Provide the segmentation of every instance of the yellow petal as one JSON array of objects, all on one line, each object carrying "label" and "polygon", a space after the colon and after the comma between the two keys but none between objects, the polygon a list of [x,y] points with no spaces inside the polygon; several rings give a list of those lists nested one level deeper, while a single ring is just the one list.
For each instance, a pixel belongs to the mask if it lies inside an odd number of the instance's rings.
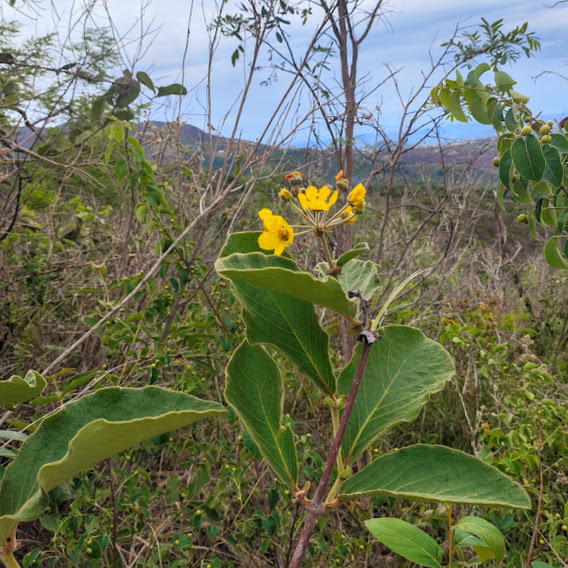
[{"label": "yellow petal", "polygon": [[337,201],[338,195],[338,191],[335,191],[329,200],[328,205],[331,206]]},{"label": "yellow petal", "polygon": [[308,205],[309,203],[307,198],[304,193],[299,193],[298,196],[298,198],[303,208],[307,210],[309,208]]},{"label": "yellow petal", "polygon": [[279,246],[281,241],[276,233],[270,232],[265,232],[258,237],[258,243],[261,249],[266,250],[272,250]]},{"label": "yellow petal", "polygon": [[319,199],[326,200],[330,194],[331,192],[330,188],[328,186],[324,186],[320,189],[319,194]]},{"label": "yellow petal", "polygon": [[318,195],[318,190],[315,186],[310,186],[306,188],[306,190],[305,194],[308,200],[310,200],[317,199]]}]

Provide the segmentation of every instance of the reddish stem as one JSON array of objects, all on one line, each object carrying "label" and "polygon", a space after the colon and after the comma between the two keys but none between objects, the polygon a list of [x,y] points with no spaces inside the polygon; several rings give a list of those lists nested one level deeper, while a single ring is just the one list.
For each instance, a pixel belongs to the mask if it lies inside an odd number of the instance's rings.
[{"label": "reddish stem", "polygon": [[349,393],[337,433],[331,448],[327,463],[318,486],[312,503],[309,507],[308,512],[301,535],[300,536],[289,568],[300,568],[306,553],[310,538],[314,528],[317,518],[323,513],[322,504],[325,492],[327,488],[346,429],[353,407],[354,403],[368,360],[372,343],[368,340],[366,336],[363,336],[363,347],[360,360],[355,375],[351,389]]}]

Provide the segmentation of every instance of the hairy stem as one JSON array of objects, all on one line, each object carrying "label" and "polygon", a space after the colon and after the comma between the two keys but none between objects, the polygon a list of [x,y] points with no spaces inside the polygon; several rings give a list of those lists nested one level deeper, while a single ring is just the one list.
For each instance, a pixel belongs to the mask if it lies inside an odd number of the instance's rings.
[{"label": "hairy stem", "polygon": [[333,470],[353,407],[354,403],[368,360],[372,343],[366,336],[362,336],[363,344],[363,349],[354,379],[339,426],[336,436],[332,445],[326,465],[312,503],[309,508],[305,523],[292,558],[290,568],[300,568],[305,556],[309,541],[317,519],[323,513],[322,506],[323,498]]}]

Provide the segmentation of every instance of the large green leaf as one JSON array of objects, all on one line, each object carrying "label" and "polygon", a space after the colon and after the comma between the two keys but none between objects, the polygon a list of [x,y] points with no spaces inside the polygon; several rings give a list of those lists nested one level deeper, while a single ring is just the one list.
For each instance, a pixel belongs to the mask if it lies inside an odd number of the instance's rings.
[{"label": "large green leaf", "polygon": [[466,453],[441,446],[433,446],[417,444],[383,456],[375,460],[343,483],[340,492],[340,499],[352,499],[367,495],[378,495],[450,503],[464,503],[525,508],[530,508],[530,500],[524,489],[497,469]]},{"label": "large green leaf", "polygon": [[543,179],[551,183],[558,188],[562,183],[564,173],[560,155],[558,150],[550,144],[544,144],[542,147],[542,151],[546,162],[546,166],[543,175]]},{"label": "large green leaf", "polygon": [[215,268],[219,274],[231,280],[245,282],[266,288],[273,291],[280,292],[313,303],[318,304],[350,317],[355,317],[357,312],[357,305],[356,301],[349,299],[338,281],[331,277],[324,280],[318,279],[302,268],[292,259],[272,254],[267,255],[262,252],[251,252],[246,254],[236,253],[219,258],[215,264]]},{"label": "large green leaf", "polygon": [[6,469],[0,488],[0,547],[4,544],[19,521],[33,520],[41,515],[47,504],[47,493],[67,479],[108,457],[154,436],[191,423],[203,418],[222,414],[226,411],[223,406],[215,402],[203,401],[186,394],[149,386],[139,389],[113,387],[102,389],[77,401],[64,405],[58,412],[44,419],[36,431],[23,443],[14,460]]},{"label": "large green leaf", "polygon": [[441,568],[441,562],[443,554],[443,549],[433,538],[417,527],[399,519],[393,518],[378,518],[365,521],[367,528],[377,539],[399,555],[416,564],[430,568]]},{"label": "large green leaf", "polygon": [[13,405],[30,400],[41,393],[47,384],[45,380],[37,371],[29,370],[23,378],[19,376],[15,375],[6,380],[0,381],[0,408],[11,408]]},{"label": "large green leaf", "polygon": [[[368,362],[345,434],[342,447],[346,461],[351,461],[367,448],[381,433],[396,423],[413,420],[433,393],[440,391],[455,372],[454,364],[449,354],[440,344],[427,338],[419,329],[403,326],[390,326],[380,330],[380,339],[373,344]],[[341,374],[338,389],[340,394],[347,394],[350,389],[361,353],[359,345],[350,363]]]},{"label": "large green leaf", "polygon": [[281,350],[298,368],[301,373],[311,380],[328,395],[335,394],[336,382],[329,355],[329,338],[321,326],[313,304],[284,294],[242,282],[236,281],[233,288],[244,307],[243,315],[247,328],[247,337],[250,343],[270,344]]},{"label": "large green leaf", "polygon": [[[329,355],[329,338],[322,328],[312,303],[275,291],[235,279],[233,283],[236,293],[244,307],[244,317],[247,327],[247,339],[254,344],[261,343],[273,345],[282,351],[298,368],[300,372],[310,379],[328,395],[335,393],[336,383]],[[221,254],[222,259],[226,251],[231,254],[237,246],[246,250],[256,252],[258,232],[254,235],[244,233],[230,238]]]},{"label": "large green leaf", "polygon": [[529,180],[540,182],[544,173],[546,164],[540,143],[533,135],[528,136],[521,136],[514,141],[511,150],[511,154],[514,165],[520,175]]},{"label": "large green leaf", "polygon": [[282,480],[295,485],[298,478],[297,454],[292,431],[282,425],[282,412],[284,396],[284,385],[276,364],[263,347],[251,345],[245,340],[234,353],[227,368],[227,379],[224,396],[234,409],[268,462]]}]

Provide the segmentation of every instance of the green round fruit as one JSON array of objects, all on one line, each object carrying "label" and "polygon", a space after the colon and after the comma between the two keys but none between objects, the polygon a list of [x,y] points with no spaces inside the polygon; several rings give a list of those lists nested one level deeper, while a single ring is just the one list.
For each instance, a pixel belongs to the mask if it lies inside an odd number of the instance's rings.
[{"label": "green round fruit", "polygon": [[547,124],[543,124],[545,125],[542,125],[539,131],[540,135],[545,135],[549,134],[551,130],[551,126]]},{"label": "green round fruit", "polygon": [[500,156],[496,156],[493,160],[493,166],[495,167],[499,167],[501,159]]},{"label": "green round fruit", "polygon": [[530,136],[532,133],[532,127],[529,125],[527,125],[522,128],[521,133],[522,136]]},{"label": "green round fruit", "polygon": [[552,140],[551,136],[549,134],[545,134],[547,135],[542,136],[540,140],[542,144],[550,144]]},{"label": "green round fruit", "polygon": [[528,219],[527,215],[523,213],[518,216],[518,221],[522,223],[528,223]]},{"label": "green round fruit", "polygon": [[552,128],[554,124],[555,123],[551,120],[550,120],[546,122],[548,123],[547,124]]}]

